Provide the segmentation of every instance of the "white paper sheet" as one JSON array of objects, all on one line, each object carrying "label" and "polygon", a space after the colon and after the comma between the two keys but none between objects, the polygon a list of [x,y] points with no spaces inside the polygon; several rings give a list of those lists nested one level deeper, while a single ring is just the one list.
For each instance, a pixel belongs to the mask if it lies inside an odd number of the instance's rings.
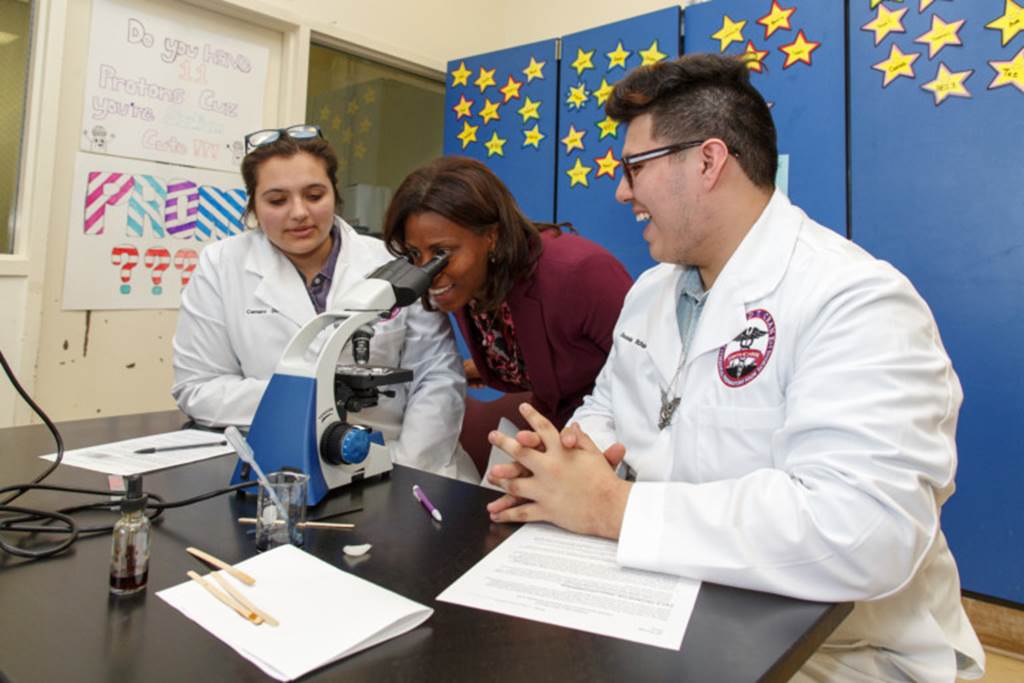
[{"label": "white paper sheet", "polygon": [[616,542],[571,533],[546,524],[526,524],[501,544],[438,596],[438,600],[670,649],[679,649],[700,588],[700,582],[663,574],[620,568],[616,562]]},{"label": "white paper sheet", "polygon": [[235,565],[257,580],[254,586],[245,586],[223,572],[219,572],[254,604],[280,622],[280,626],[252,625],[191,580],[156,594],[278,681],[292,680],[320,667],[404,633],[418,626],[433,614],[433,610],[343,571],[293,546],[286,544]]},{"label": "white paper sheet", "polygon": [[[515,463],[514,459],[499,448],[492,445],[489,455],[487,466],[481,479],[480,486],[503,492],[501,488],[489,482],[487,478],[493,466],[497,464]],[[502,416],[496,429],[505,435],[513,437],[518,433],[519,429],[512,421]]]},{"label": "white paper sheet", "polygon": [[[219,443],[224,441],[223,434],[200,430],[179,430],[172,432],[152,435],[85,448],[65,451],[62,464],[120,476],[154,471],[235,452],[229,445],[204,446],[137,455],[136,450],[151,447],[157,448],[203,444]],[[57,457],[54,453],[40,457],[52,461]]]}]

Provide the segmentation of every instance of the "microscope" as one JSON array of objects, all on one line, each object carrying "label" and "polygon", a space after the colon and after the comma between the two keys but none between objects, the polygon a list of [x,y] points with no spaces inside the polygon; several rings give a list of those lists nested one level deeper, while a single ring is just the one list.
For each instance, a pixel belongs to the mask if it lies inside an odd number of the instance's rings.
[{"label": "microscope", "polygon": [[[409,369],[369,365],[373,321],[390,318],[395,309],[415,303],[426,292],[435,276],[447,265],[448,255],[438,255],[420,269],[401,257],[383,265],[343,295],[339,303],[341,312],[323,312],[301,328],[288,343],[261,399],[247,437],[257,463],[267,472],[290,468],[309,474],[308,505],[316,505],[332,489],[391,471],[392,464],[381,433],[351,421],[350,415],[378,404],[380,396],[392,397],[396,394],[383,387],[412,380],[414,374]],[[351,340],[354,364],[337,365],[340,352]],[[240,460],[231,481],[235,484],[252,478]]]}]

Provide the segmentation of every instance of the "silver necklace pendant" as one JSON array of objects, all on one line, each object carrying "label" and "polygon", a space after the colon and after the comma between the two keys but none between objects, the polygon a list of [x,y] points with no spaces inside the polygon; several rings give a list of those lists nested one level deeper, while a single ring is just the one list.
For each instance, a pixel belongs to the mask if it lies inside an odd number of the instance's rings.
[{"label": "silver necklace pendant", "polygon": [[661,405],[659,413],[658,428],[661,430],[665,429],[670,423],[674,413],[680,403],[680,397],[675,397],[669,400],[667,392],[661,391]]}]

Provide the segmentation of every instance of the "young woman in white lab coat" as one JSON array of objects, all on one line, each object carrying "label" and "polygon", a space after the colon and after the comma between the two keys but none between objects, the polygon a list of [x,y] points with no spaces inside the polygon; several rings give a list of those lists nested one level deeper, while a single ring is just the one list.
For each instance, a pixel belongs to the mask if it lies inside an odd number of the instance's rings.
[{"label": "young woman in white lab coat", "polygon": [[[199,423],[210,426],[249,425],[286,344],[301,326],[334,304],[347,289],[391,258],[381,240],[358,234],[335,213],[337,158],[315,126],[296,126],[286,130],[263,131],[248,136],[242,173],[248,195],[247,224],[256,223],[252,230],[205,247],[191,281],[184,291],[173,348],[175,380],[172,393],[182,411]],[[370,364],[407,367],[415,374],[411,382],[390,387],[397,392],[395,398],[382,397],[378,406],[360,411],[358,421],[382,432],[393,462],[460,479],[479,479],[470,458],[457,445],[464,410],[465,380],[448,319],[438,313],[426,312],[419,303],[402,309],[389,320],[378,323],[372,340]],[[350,345],[345,347],[338,362],[353,363]]]}]

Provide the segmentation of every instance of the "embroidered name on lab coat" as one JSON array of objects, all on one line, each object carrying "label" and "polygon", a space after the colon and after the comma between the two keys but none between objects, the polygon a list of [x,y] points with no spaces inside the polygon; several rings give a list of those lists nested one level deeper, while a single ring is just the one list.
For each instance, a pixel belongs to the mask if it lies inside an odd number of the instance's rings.
[{"label": "embroidered name on lab coat", "polygon": [[718,373],[721,380],[727,387],[741,387],[753,381],[764,369],[771,357],[776,337],[776,328],[774,320],[770,313],[763,309],[755,309],[747,313],[747,326],[728,343],[719,349],[718,360]]},{"label": "embroidered name on lab coat", "polygon": [[244,310],[246,315],[263,315],[277,312],[271,308],[248,308]]},{"label": "embroidered name on lab coat", "polygon": [[619,334],[621,338],[638,346],[645,349],[647,348],[647,344],[643,341],[630,336],[623,332]]}]

